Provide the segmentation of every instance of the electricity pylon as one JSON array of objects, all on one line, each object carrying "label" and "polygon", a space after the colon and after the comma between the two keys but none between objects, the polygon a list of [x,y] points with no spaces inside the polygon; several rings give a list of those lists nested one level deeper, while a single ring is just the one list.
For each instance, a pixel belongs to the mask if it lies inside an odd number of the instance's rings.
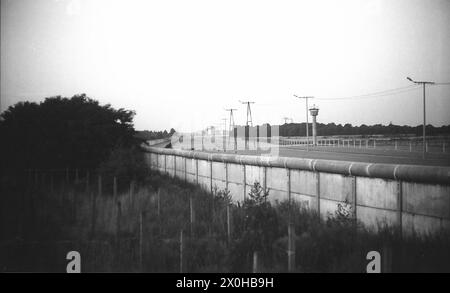
[{"label": "electricity pylon", "polygon": [[235,125],[234,117],[233,112],[233,111],[237,111],[237,109],[229,108],[231,109],[225,109],[225,110],[230,112],[229,125],[229,132],[231,136],[231,131],[234,129]]},{"label": "electricity pylon", "polygon": [[247,115],[246,126],[249,126],[249,123],[253,128],[252,117],[250,104],[252,104],[256,102],[248,101],[238,101],[243,104],[247,104]]},{"label": "electricity pylon", "polygon": [[227,119],[228,118],[222,118],[222,121],[224,121],[223,128],[224,131],[226,131]]}]

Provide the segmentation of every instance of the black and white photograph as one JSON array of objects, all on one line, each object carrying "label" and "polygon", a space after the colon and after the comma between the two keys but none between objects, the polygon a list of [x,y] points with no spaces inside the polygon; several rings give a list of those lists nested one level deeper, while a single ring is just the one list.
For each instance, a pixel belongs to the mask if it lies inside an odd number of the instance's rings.
[{"label": "black and white photograph", "polygon": [[204,291],[214,288],[275,288],[282,283],[276,276],[287,275],[301,278],[302,273],[450,273],[450,0],[4,0],[0,0],[0,273],[146,273],[150,276],[176,275],[166,285],[166,289],[193,288]]}]

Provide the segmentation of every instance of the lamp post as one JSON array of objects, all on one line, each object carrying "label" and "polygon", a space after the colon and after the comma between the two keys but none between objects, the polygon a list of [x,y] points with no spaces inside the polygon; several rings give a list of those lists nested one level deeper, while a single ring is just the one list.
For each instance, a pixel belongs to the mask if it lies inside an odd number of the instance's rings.
[{"label": "lamp post", "polygon": [[422,85],[423,89],[423,157],[425,160],[426,154],[426,114],[425,89],[426,84],[435,84],[434,82],[426,81],[415,81],[413,80],[409,77],[407,77],[408,80],[416,84]]},{"label": "lamp post", "polygon": [[300,96],[294,95],[294,97],[301,99],[305,99],[306,101],[306,129],[307,145],[307,151],[309,151],[309,132],[308,127],[309,125],[308,120],[308,99],[311,98],[315,98],[311,96],[298,97]]}]

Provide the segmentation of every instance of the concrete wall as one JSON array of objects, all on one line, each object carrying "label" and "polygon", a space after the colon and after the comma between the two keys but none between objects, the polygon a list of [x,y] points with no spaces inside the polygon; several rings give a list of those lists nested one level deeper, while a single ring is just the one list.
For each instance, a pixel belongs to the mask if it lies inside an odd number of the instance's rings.
[{"label": "concrete wall", "polygon": [[273,201],[294,200],[311,209],[318,210],[323,218],[335,213],[339,203],[349,203],[354,216],[358,221],[375,230],[381,225],[386,225],[399,228],[405,233],[431,233],[444,229],[450,229],[450,168],[373,164],[285,158],[268,158],[252,156],[242,156],[194,152],[154,148],[146,148],[147,161],[150,168],[199,185],[210,193],[215,187],[229,190],[234,200],[243,201],[248,194],[253,183],[257,181],[270,192],[269,199]]},{"label": "concrete wall", "polygon": [[159,139],[147,140],[147,144],[150,146],[156,145],[159,144],[166,142],[170,142],[170,138],[162,138],[164,139]]}]

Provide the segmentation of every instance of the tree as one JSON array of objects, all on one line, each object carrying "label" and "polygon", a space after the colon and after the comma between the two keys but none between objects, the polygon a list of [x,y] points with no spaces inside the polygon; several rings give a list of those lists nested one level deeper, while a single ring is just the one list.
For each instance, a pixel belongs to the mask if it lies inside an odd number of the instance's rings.
[{"label": "tree", "polygon": [[134,131],[133,122],[134,112],[123,109],[114,109],[109,104],[102,106],[96,101],[83,94],[67,98],[63,98],[59,96],[47,98],[42,103],[21,102],[9,107],[1,116],[0,127],[0,136],[2,140],[0,147],[1,169],[48,168],[63,168],[67,167],[88,168],[95,168],[102,161],[108,157],[112,149],[117,146],[132,146],[135,141],[133,137]]},{"label": "tree", "polygon": [[239,258],[236,263],[250,255],[255,251],[259,252],[262,256],[272,256],[273,242],[278,236],[278,230],[279,224],[275,209],[268,200],[269,190],[262,187],[259,182],[254,182],[254,183],[249,193],[249,197],[244,200],[243,207],[245,214],[245,218],[243,228],[243,232],[241,236],[237,241],[232,253]]},{"label": "tree", "polygon": [[[332,123],[325,124],[321,123],[317,123],[317,129],[318,135],[324,136],[337,135],[412,135],[422,136],[422,126],[420,125],[415,127],[404,125],[403,126],[392,124],[392,122],[388,125],[377,124],[369,126],[364,124],[360,126],[354,126],[348,123],[344,125]],[[280,136],[306,136],[305,123],[292,123],[280,125]],[[435,127],[431,125],[427,125],[427,134],[432,135],[450,135],[450,125]],[[311,122],[309,125],[310,132],[311,134]]]}]

